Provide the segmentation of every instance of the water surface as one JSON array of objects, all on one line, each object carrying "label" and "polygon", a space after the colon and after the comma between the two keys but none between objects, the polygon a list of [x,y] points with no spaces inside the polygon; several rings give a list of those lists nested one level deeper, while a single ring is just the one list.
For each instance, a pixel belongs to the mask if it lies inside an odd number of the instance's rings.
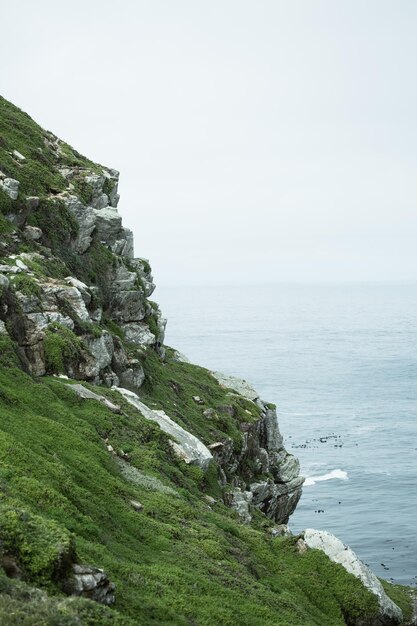
[{"label": "water surface", "polygon": [[329,530],[349,544],[377,575],[406,584],[417,584],[417,534],[415,528],[417,494],[417,285],[293,285],[272,286],[159,288],[157,299],[169,320],[166,341],[186,354],[193,362],[245,378],[257,388],[264,400],[277,403],[279,423],[288,449],[299,457],[304,475],[308,477],[301,501],[290,522],[293,532],[309,527]]}]

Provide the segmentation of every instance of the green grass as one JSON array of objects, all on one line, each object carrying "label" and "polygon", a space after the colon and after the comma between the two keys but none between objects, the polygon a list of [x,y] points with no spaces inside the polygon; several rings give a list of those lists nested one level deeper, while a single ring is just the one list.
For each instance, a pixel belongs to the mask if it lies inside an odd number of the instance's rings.
[{"label": "green grass", "polygon": [[46,329],[44,342],[46,371],[50,374],[58,374],[67,372],[68,368],[80,361],[82,358],[82,353],[83,345],[81,340],[69,329],[58,323],[53,323]]},{"label": "green grass", "polygon": [[[232,392],[225,392],[205,368],[186,363],[177,362],[171,358],[171,353],[169,349],[164,363],[153,350],[148,350],[142,357],[142,362],[146,377],[145,382],[140,391],[141,399],[152,407],[163,409],[176,421],[185,428],[191,430],[207,444],[229,437],[234,441],[237,448],[241,447],[242,435],[240,424],[253,422],[260,418],[260,410],[258,406]],[[209,417],[204,415],[204,411],[209,408],[214,409],[214,413]],[[202,400],[202,404],[198,404],[193,400],[193,396],[197,396]]]},{"label": "green grass", "polygon": [[[22,198],[26,195],[43,195],[64,190],[66,186],[66,180],[55,170],[56,160],[54,152],[45,145],[46,132],[26,114],[5,99],[0,96],[0,169],[9,177],[19,180],[20,184],[19,194]],[[16,149],[25,157],[25,161],[19,162],[9,153]]]},{"label": "green grass", "polygon": [[[376,600],[358,581],[316,550],[300,556],[295,546],[295,538],[272,539],[259,522],[257,529],[239,525],[234,513],[220,502],[211,509],[204,500],[202,471],[187,465],[175,457],[166,437],[155,424],[144,419],[116,392],[103,388],[104,393],[122,406],[123,414],[113,414],[97,401],[82,401],[61,381],[51,378],[36,382],[19,370],[3,368],[0,372],[0,504],[13,510],[26,511],[27,520],[36,519],[37,532],[31,536],[31,554],[45,554],[45,568],[36,556],[34,570],[27,568],[26,580],[47,588],[52,595],[43,608],[54,616],[62,598],[58,589],[51,589],[40,574],[53,564],[57,537],[73,537],[79,561],[104,568],[117,587],[118,625],[129,618],[136,624],[262,625],[291,626],[303,625],[334,626],[345,624],[344,616],[370,616],[376,611]],[[105,438],[118,451],[128,451],[130,464],[144,474],[157,479],[177,492],[175,496],[124,478],[115,457],[106,451]],[[19,610],[36,616],[43,614],[35,602],[20,603],[11,596],[0,594],[0,612],[14,602]],[[143,512],[137,513],[128,502],[132,499],[143,503]],[[201,372],[201,384],[207,384],[209,395],[211,386]],[[62,624],[49,616],[44,624]]]},{"label": "green grass", "polygon": [[[0,334],[0,564],[11,557],[23,580],[6,579],[0,566],[0,624],[32,626],[127,625],[144,624],[190,626],[244,625],[249,626],[342,626],[360,617],[365,624],[377,611],[376,597],[366,591],[360,582],[317,550],[299,555],[295,537],[271,539],[271,521],[255,510],[251,527],[240,525],[236,512],[224,505],[214,460],[205,472],[178,459],[165,435],[156,424],[143,418],[117,391],[85,385],[121,406],[121,413],[111,413],[101,402],[79,399],[69,386],[72,382],[52,377],[35,380],[20,370],[19,352],[8,334]],[[101,165],[94,164],[63,142],[57,151],[50,145],[54,138],[18,108],[0,97],[0,170],[21,182],[18,200],[13,201],[0,189],[0,249],[6,263],[11,252],[37,251],[44,256],[25,261],[37,278],[74,276],[97,288],[93,304],[105,308],[101,326],[76,322],[75,333],[56,323],[46,329],[44,345],[48,375],[63,373],[83,359],[85,347],[77,333],[99,336],[104,327],[125,345],[129,355],[141,360],[146,378],[139,397],[152,408],[164,409],[168,415],[207,444],[230,437],[236,453],[241,450],[243,429],[260,418],[260,409],[253,403],[220,386],[206,369],[173,360],[170,348],[164,361],[151,349],[144,350],[126,343],[122,329],[108,317],[111,271],[120,260],[97,239],[81,257],[69,245],[77,233],[77,223],[57,194],[69,184],[58,171],[58,165],[79,168],[71,182],[84,202],[90,201],[91,188],[84,180],[86,173],[101,173]],[[110,609],[80,598],[67,598],[62,591],[62,581],[72,560],[103,568],[116,586],[117,605]],[[29,223],[40,227],[44,233],[40,243],[15,239],[16,230],[3,215],[23,209],[28,195],[40,195],[40,206],[30,213]],[[21,273],[12,279],[13,287],[28,296],[39,296],[39,287],[33,278]],[[405,616],[410,614],[409,590],[386,584],[387,593],[403,608]],[[13,311],[17,337],[22,314],[12,290],[1,302],[1,313]],[[241,465],[239,477],[249,480],[255,469]],[[10,156],[15,149],[27,157],[22,163]],[[131,499],[144,505],[140,513],[132,507]],[[152,330],[157,331],[155,317],[146,319]],[[206,496],[214,497],[218,502],[209,507]],[[105,191],[110,193],[114,181],[107,181]],[[143,260],[144,272],[150,272],[149,264]]]},{"label": "green grass", "polygon": [[[61,145],[58,155],[46,142],[51,140],[50,134],[45,131],[25,113],[17,107],[0,96],[0,168],[7,176],[18,180],[20,184],[18,200],[12,203],[12,208],[17,209],[24,200],[25,196],[38,196],[43,197],[63,191],[67,186],[67,180],[57,171],[58,159],[60,166],[87,168],[93,172],[100,172],[101,167],[81,155],[65,143]],[[16,150],[25,157],[25,161],[18,161],[10,153]],[[8,202],[0,197],[0,208],[9,210],[11,206],[2,206]]]},{"label": "green grass", "polygon": [[39,298],[41,295],[41,289],[38,283],[32,277],[24,273],[22,273],[17,275],[13,278],[12,283],[13,287],[18,291],[29,297],[33,296]]}]

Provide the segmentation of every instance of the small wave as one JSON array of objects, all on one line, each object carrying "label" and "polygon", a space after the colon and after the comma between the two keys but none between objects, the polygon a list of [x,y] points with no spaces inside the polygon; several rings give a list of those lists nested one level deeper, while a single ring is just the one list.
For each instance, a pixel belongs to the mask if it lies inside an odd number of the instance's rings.
[{"label": "small wave", "polygon": [[339,469],[335,469],[325,474],[317,476],[311,476],[307,477],[304,483],[304,486],[309,486],[313,485],[318,482],[335,479],[348,480],[348,475],[346,471]]}]

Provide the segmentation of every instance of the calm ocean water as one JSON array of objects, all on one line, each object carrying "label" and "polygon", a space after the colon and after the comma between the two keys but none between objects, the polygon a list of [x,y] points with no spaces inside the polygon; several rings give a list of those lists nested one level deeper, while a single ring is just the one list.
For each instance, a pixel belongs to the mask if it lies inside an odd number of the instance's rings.
[{"label": "calm ocean water", "polygon": [[301,286],[277,285],[268,287],[191,287],[159,288],[157,298],[168,321],[166,342],[185,353],[193,362],[245,378],[256,387],[263,399],[277,403],[280,428],[285,438],[287,449],[299,457],[304,476],[308,477],[299,506],[289,522],[293,532],[308,527],[329,530],[351,546],[377,575],[406,584],[417,584],[417,536],[416,529],[417,493],[417,285],[390,285]]}]

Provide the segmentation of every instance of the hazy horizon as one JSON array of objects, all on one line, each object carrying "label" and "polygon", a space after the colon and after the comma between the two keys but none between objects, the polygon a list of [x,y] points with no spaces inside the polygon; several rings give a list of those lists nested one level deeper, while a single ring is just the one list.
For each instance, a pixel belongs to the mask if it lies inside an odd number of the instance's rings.
[{"label": "hazy horizon", "polygon": [[1,94],[88,157],[121,171],[119,210],[126,225],[134,230],[136,254],[150,259],[157,285],[383,282],[412,282],[417,280],[417,188],[416,184],[417,86],[413,79],[416,54],[417,4],[409,0],[398,3],[387,0],[350,1],[318,0],[275,1],[129,0],[115,5],[107,0],[61,4],[47,0],[18,0],[3,9],[2,58],[7,60],[2,71]]}]

